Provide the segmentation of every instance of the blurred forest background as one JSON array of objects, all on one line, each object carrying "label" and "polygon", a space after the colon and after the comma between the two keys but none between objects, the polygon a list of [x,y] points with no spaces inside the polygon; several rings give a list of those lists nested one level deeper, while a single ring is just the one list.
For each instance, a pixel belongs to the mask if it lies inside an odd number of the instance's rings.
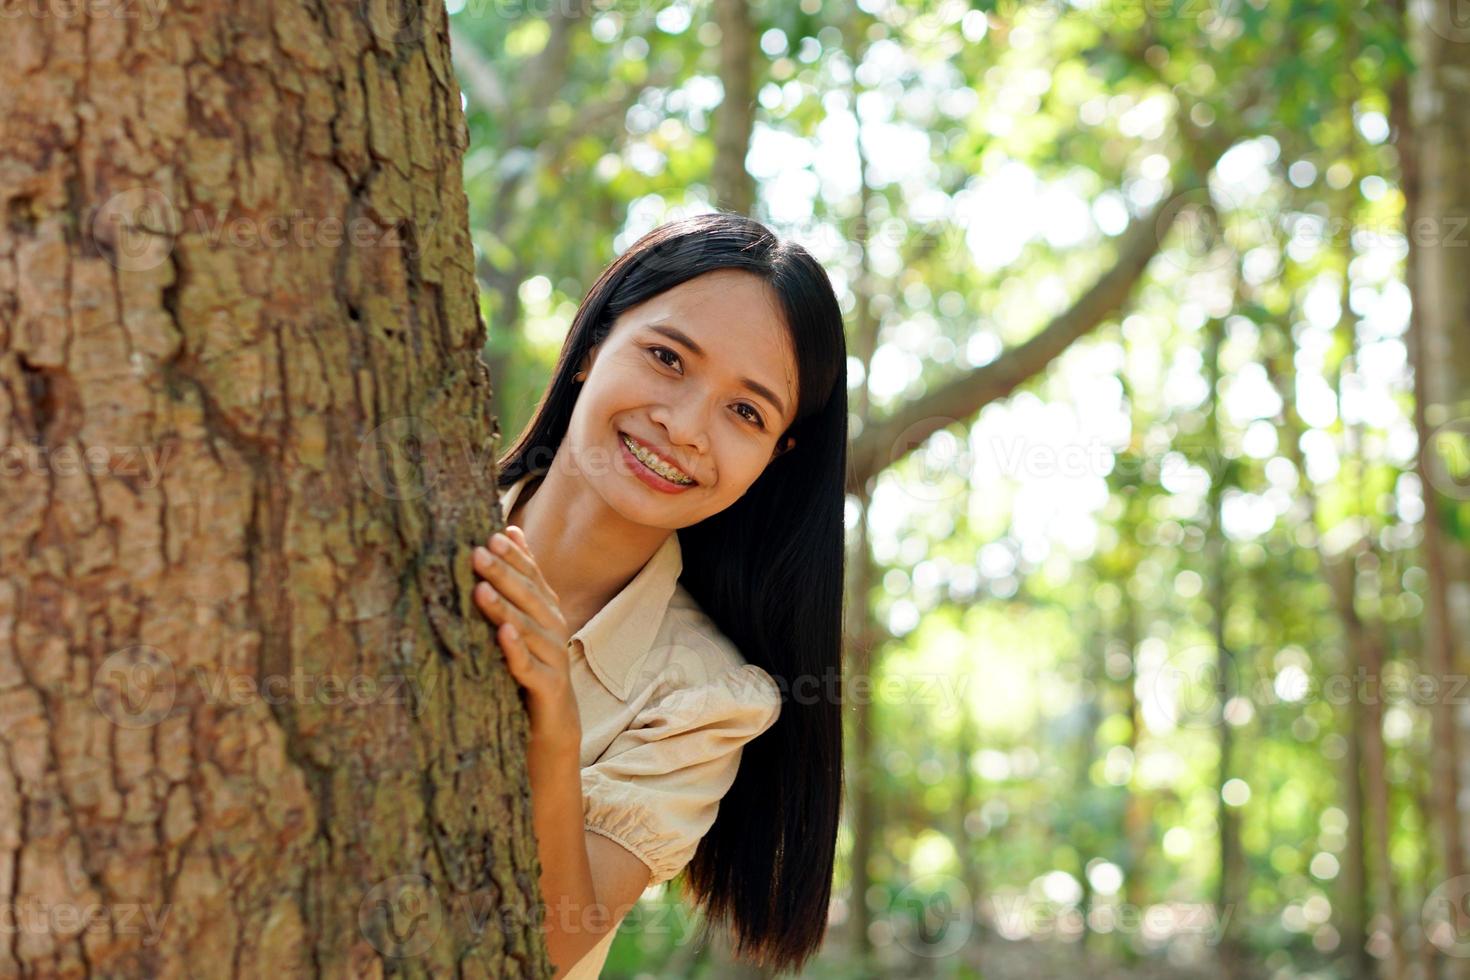
[{"label": "blurred forest background", "polygon": [[[1470,964],[1470,878],[1466,870],[1470,498],[1467,327],[1470,19],[1451,2],[1405,8],[1400,0],[1076,0],[968,2],[449,0],[453,52],[472,134],[464,171],[503,447],[530,416],[578,303],[599,271],[641,234],[673,216],[716,208],[745,212],[806,245],[829,270],[848,318],[853,450],[848,792],[827,945],[807,976],[1464,977]],[[660,887],[623,924],[606,976],[743,976]]]}]

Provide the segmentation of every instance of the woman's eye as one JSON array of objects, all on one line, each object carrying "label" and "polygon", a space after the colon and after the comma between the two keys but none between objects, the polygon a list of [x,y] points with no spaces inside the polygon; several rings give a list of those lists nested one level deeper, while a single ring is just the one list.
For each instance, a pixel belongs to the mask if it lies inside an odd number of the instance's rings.
[{"label": "woman's eye", "polygon": [[[648,350],[661,363],[668,367],[674,367],[679,361],[679,355],[670,349],[662,346],[649,346]],[[764,421],[758,409],[751,405],[744,403],[737,405],[737,410],[746,409],[750,414],[741,416],[760,428],[764,428]],[[666,354],[674,360],[672,364],[662,356]]]},{"label": "woman's eye", "polygon": [[658,360],[668,366],[673,367],[675,365],[663,360],[662,354],[668,354],[677,362],[679,358],[678,354],[667,348],[658,346],[648,348]]}]

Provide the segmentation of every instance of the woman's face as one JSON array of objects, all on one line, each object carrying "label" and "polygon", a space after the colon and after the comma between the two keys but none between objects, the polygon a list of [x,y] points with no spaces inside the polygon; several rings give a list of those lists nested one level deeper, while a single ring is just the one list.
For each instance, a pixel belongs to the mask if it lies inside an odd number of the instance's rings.
[{"label": "woman's face", "polygon": [[[689,526],[726,509],[745,493],[775,456],[795,442],[781,437],[794,420],[797,368],[778,298],[760,277],[743,270],[722,269],[700,275],[625,311],[582,369],[587,371],[562,449],[611,507],[635,523],[671,529]],[[624,444],[625,435],[678,471],[672,472],[655,461],[651,470]],[[695,482],[679,486],[680,475]]]}]

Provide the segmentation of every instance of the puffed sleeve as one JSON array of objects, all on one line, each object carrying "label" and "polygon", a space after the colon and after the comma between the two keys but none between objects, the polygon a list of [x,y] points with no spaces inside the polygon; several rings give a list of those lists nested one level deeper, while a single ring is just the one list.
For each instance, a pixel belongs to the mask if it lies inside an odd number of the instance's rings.
[{"label": "puffed sleeve", "polygon": [[610,838],[640,858],[651,870],[650,886],[669,880],[685,867],[715,820],[720,800],[734,782],[743,746],[775,723],[781,708],[779,689],[768,673],[753,664],[744,664],[695,686],[675,690],[644,709],[628,729],[617,736],[599,760],[581,770],[585,828]]}]

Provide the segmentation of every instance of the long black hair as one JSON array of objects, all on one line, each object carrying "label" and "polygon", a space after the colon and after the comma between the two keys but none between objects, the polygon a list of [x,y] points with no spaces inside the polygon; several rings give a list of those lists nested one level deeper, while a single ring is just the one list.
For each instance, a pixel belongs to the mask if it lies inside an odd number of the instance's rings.
[{"label": "long black hair", "polygon": [[794,436],[795,445],[772,460],[747,492],[725,510],[678,532],[684,560],[681,584],[749,662],[769,672],[783,691],[778,722],[744,746],[736,778],[686,870],[687,883],[705,914],[705,929],[722,922],[730,933],[736,958],[780,971],[799,969],[820,946],[826,930],[843,785],[841,688],[845,481],[847,464],[846,348],[841,312],[827,273],[801,245],[780,240],[763,225],[740,214],[716,212],[675,220],[653,229],[628,248],[598,279],[580,304],[546,390],[528,424],[498,464],[500,488],[550,463],[568,428],[580,386],[572,376],[624,311],[696,276],[719,269],[742,269],[759,275],[778,296],[798,363],[798,405],[795,419],[776,444]]}]

